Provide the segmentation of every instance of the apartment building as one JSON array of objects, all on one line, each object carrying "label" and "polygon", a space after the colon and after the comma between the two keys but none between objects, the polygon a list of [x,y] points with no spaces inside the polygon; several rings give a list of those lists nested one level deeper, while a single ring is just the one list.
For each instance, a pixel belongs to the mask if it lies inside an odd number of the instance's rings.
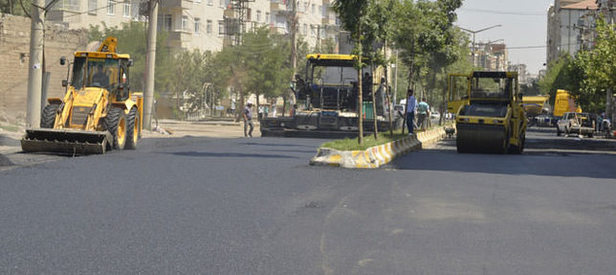
[{"label": "apartment building", "polygon": [[581,49],[591,47],[592,41],[592,28],[594,21],[594,15],[597,8],[596,0],[579,0],[575,1],[555,0],[554,4],[548,11],[547,58],[547,63],[549,64],[557,59],[562,51],[573,56]]},{"label": "apartment building", "polygon": [[224,11],[227,9],[228,1],[222,0],[163,0],[160,4],[158,15],[158,30],[168,32],[168,46],[174,49],[198,49],[204,51],[219,51],[223,46],[224,36],[226,32],[224,26]]},{"label": "apartment building", "polygon": [[[290,27],[288,21],[292,3],[288,0],[160,0],[158,16],[158,30],[168,32],[168,47],[177,50],[183,49],[188,50],[196,49],[215,52],[220,50],[226,45],[234,44],[235,35],[241,30],[245,32],[261,26],[269,26],[272,30],[284,34],[289,33]],[[121,26],[122,23],[145,19],[139,12],[140,3],[148,0],[60,0],[46,18],[51,22],[64,25],[70,29],[88,28],[92,25],[105,25],[109,27]],[[335,13],[330,10],[330,0],[296,0],[296,7],[298,22],[298,37],[308,42],[312,48],[327,39],[332,39],[337,42],[339,31]],[[240,18],[244,25],[239,27]]]},{"label": "apartment building", "polygon": [[514,64],[508,66],[508,71],[513,71],[518,72],[518,80],[521,85],[530,83],[529,82],[530,75],[527,71],[527,65],[525,64]]},{"label": "apartment building", "polygon": [[597,5],[599,10],[606,18],[609,21],[616,23],[616,0],[596,0]]},{"label": "apartment building", "polygon": [[481,43],[477,43],[477,47],[475,53],[475,62],[474,66],[490,71],[504,71],[508,69],[508,51],[505,43],[483,43],[479,42]]},{"label": "apartment building", "polygon": [[[114,27],[119,26],[123,23],[129,22],[135,20],[143,20],[144,18],[139,15],[139,4],[142,0],[59,0],[54,6],[52,10],[48,12],[46,18],[49,23],[63,25],[70,29],[88,29],[91,25],[98,26],[103,24],[109,27]],[[53,0],[46,0],[47,5]]]}]

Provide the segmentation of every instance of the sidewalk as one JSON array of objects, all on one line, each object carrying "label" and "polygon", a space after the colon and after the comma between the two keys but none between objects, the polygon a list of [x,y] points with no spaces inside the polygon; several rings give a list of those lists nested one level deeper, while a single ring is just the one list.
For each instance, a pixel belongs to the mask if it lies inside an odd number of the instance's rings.
[{"label": "sidewalk", "polygon": [[[159,120],[158,131],[143,130],[142,134],[142,138],[167,138],[184,137],[188,136],[197,137],[232,138],[239,138],[243,137],[243,122],[235,122],[231,120],[184,121],[165,119],[166,120]],[[26,131],[23,127],[10,124],[4,122],[0,124],[0,155],[6,155],[21,152],[21,148],[20,141]],[[253,137],[260,137],[260,132],[258,122],[256,122],[253,132]]]},{"label": "sidewalk", "polygon": [[[176,137],[183,137],[187,136],[200,137],[231,138],[238,138],[243,137],[243,122],[235,122],[231,120],[227,120],[191,121],[182,121],[165,119],[158,121],[159,131],[150,131],[144,130],[142,137],[147,138]],[[255,121],[254,124],[253,137],[261,137],[260,132],[259,123]]]},{"label": "sidewalk", "polygon": [[[194,121],[159,120],[159,126],[158,131],[143,130],[142,135],[142,139],[167,138],[196,137],[229,138],[243,138],[243,122],[236,123],[228,120],[215,121],[211,120],[207,121]],[[20,141],[25,132],[25,128],[5,122],[0,122],[0,171],[10,169],[21,166],[31,165],[56,160],[63,157],[55,154],[33,153],[26,154],[22,153]],[[260,137],[259,123],[255,123],[255,127],[253,131],[253,137]]]}]

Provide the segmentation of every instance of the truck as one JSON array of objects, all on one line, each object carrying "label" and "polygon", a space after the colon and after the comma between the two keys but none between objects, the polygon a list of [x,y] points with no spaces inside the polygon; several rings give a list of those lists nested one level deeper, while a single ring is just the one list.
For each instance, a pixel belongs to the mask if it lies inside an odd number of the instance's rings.
[{"label": "truck", "polygon": [[[363,108],[363,123],[364,133],[368,134],[374,131],[374,119],[380,132],[389,130],[389,109],[391,105],[387,103],[385,84],[380,80],[385,77],[383,67],[371,66],[363,69],[362,73],[367,77],[362,82],[358,84],[357,71],[354,66],[356,57],[352,55],[338,54],[308,54],[307,59],[304,78],[296,74],[296,81],[293,89],[297,103],[292,116],[288,117],[264,118],[260,120],[261,136],[295,136],[318,137],[356,137],[358,130],[358,108]],[[402,116],[392,116],[393,125],[396,129],[402,127]],[[362,84],[363,94],[363,104],[359,107],[358,100],[358,86]],[[372,93],[374,93],[376,103],[372,101]]]},{"label": "truck", "polygon": [[553,111],[553,116],[558,119],[562,117],[566,112],[570,112],[581,113],[582,109],[578,106],[573,98],[567,90],[558,89],[556,93]]},{"label": "truck", "polygon": [[[101,44],[97,51],[78,51],[74,53],[73,62],[68,62],[67,79],[62,81],[62,85],[67,88],[63,98],[47,98],[48,103],[44,108],[41,114],[40,128],[26,129],[26,133],[21,142],[22,150],[26,152],[52,152],[76,155],[101,154],[111,149],[136,149],[142,130],[143,104],[143,94],[139,92],[131,92],[130,87],[129,69],[132,65],[132,60],[128,54],[121,54],[117,52],[117,37],[107,37]],[[60,61],[60,65],[66,65],[67,59],[63,57]]]}]

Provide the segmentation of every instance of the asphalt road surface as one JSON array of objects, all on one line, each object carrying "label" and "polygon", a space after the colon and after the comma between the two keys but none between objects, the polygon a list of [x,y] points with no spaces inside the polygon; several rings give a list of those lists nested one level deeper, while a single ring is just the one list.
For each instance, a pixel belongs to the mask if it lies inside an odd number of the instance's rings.
[{"label": "asphalt road surface", "polygon": [[137,151],[112,152],[105,155],[73,158],[61,157],[48,162],[0,171],[0,273],[7,274],[136,274],[198,273],[212,274],[616,274],[616,159],[614,143],[602,140],[556,137],[551,129],[528,133],[528,150],[522,155],[457,154],[452,139],[398,159],[386,167],[374,170],[353,170],[308,166],[308,161],[323,140],[283,138],[227,139],[190,138],[174,139],[145,139]]}]

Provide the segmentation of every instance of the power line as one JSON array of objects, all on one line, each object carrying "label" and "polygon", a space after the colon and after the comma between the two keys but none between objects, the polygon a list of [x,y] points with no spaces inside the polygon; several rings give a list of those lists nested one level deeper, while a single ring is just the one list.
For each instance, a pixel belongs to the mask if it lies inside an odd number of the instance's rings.
[{"label": "power line", "polygon": [[[507,50],[514,50],[533,49],[544,49],[548,47],[547,45],[538,45],[534,46],[521,46],[511,47],[507,47]],[[582,44],[580,43],[571,43],[567,44],[563,44],[557,45],[560,47],[573,46],[577,46]]]},{"label": "power line", "polygon": [[497,10],[477,9],[469,9],[463,8],[459,10],[480,13],[486,13],[504,15],[508,15],[527,16],[546,16],[546,12],[521,12],[507,11]]}]

